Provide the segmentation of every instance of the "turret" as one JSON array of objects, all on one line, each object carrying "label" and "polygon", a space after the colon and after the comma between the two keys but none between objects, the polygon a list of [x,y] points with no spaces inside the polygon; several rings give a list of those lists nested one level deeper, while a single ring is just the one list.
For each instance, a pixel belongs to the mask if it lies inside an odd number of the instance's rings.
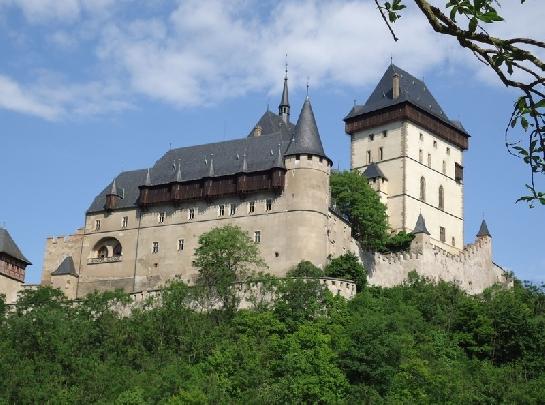
[{"label": "turret", "polygon": [[119,195],[116,184],[116,180],[114,179],[109,193],[107,195],[106,193],[106,198],[105,209],[108,210],[112,210],[116,208],[117,208],[118,204],[122,197]]},{"label": "turret", "polygon": [[424,245],[428,242],[430,238],[430,234],[427,229],[423,215],[420,213],[417,220],[415,227],[412,233],[414,236],[410,249],[420,254],[422,254],[424,250]]},{"label": "turret", "polygon": [[371,187],[378,193],[382,203],[385,204],[387,203],[388,193],[388,180],[381,169],[376,163],[372,163],[364,170],[363,174],[368,180]]},{"label": "turret", "polygon": [[483,218],[482,224],[481,222],[480,228],[476,236],[477,236],[478,239],[483,238],[491,238],[491,235],[488,229],[486,221]]}]

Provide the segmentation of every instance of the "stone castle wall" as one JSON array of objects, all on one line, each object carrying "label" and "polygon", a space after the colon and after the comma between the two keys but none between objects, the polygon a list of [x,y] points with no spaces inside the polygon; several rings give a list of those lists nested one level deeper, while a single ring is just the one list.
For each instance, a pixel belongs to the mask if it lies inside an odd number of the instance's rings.
[{"label": "stone castle wall", "polygon": [[408,252],[385,255],[378,253],[362,253],[362,262],[369,271],[369,285],[391,287],[402,284],[407,279],[410,272],[415,272],[433,281],[441,280],[455,283],[470,294],[479,294],[485,289],[497,283],[508,286],[512,283],[503,269],[492,261],[492,240],[488,236],[477,240],[474,244],[468,245],[458,254],[453,254],[432,243],[426,237],[422,242],[416,239]]},{"label": "stone castle wall", "polygon": [[67,256],[71,256],[77,269],[80,262],[82,246],[84,235],[84,229],[80,228],[72,235],[52,237],[47,238],[46,242],[43,266],[41,284],[44,285],[51,285],[51,273],[55,271],[61,263]]}]

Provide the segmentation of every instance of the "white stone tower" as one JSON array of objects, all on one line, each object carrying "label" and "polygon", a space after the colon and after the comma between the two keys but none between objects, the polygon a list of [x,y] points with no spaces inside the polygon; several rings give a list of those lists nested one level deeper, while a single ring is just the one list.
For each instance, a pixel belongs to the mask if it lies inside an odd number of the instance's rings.
[{"label": "white stone tower", "polygon": [[355,105],[345,119],[345,131],[351,138],[351,168],[366,174],[371,172],[370,181],[381,184],[375,186],[387,206],[390,226],[393,230],[410,232],[420,213],[425,219],[430,235],[430,242],[452,251],[463,249],[463,152],[468,149],[469,135],[459,122],[449,119],[422,81],[392,64],[388,68],[373,92],[364,105]]}]

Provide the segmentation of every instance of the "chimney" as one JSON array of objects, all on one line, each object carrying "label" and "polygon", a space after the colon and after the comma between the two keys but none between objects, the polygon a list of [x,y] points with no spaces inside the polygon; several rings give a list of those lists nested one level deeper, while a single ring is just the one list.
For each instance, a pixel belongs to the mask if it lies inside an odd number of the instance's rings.
[{"label": "chimney", "polygon": [[256,125],[253,131],[253,135],[254,137],[258,137],[261,136],[262,132],[262,130],[261,126],[257,125]]},{"label": "chimney", "polygon": [[400,94],[400,77],[398,73],[396,71],[393,76],[393,99],[395,99],[399,98]]}]

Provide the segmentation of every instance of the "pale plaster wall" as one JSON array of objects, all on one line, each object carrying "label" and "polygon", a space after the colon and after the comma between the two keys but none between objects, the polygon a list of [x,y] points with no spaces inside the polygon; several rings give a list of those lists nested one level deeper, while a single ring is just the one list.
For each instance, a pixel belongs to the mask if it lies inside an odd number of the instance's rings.
[{"label": "pale plaster wall", "polygon": [[79,228],[74,235],[52,237],[48,237],[46,241],[41,283],[43,285],[51,285],[51,273],[55,271],[64,259],[65,257],[70,256],[72,257],[77,270],[80,262],[82,245],[84,238],[84,228]]},{"label": "pale plaster wall", "polygon": [[5,295],[5,303],[10,304],[15,303],[18,294],[23,288],[23,282],[10,278],[0,274],[0,294]]}]

